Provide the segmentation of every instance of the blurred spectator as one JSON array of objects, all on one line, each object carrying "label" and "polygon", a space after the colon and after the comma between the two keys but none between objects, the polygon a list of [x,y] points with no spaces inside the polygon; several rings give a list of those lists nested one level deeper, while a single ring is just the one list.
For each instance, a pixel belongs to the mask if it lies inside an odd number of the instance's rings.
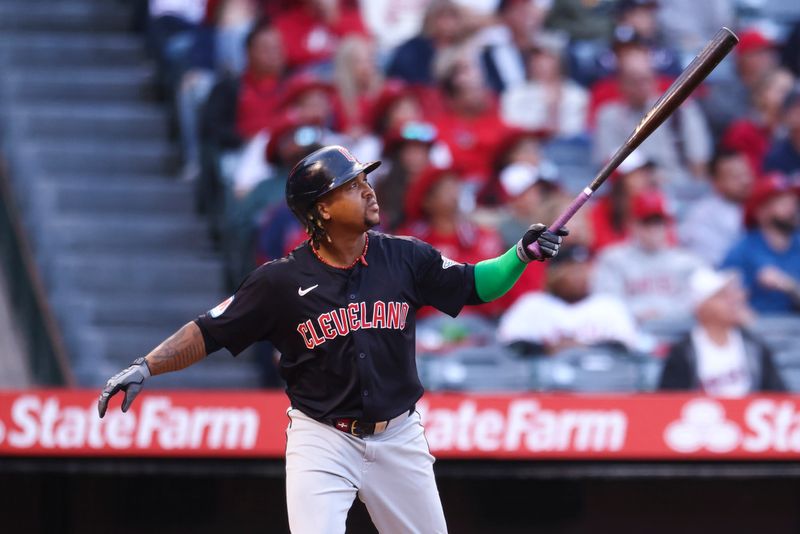
[{"label": "blurred spectator", "polygon": [[610,190],[591,207],[590,219],[593,230],[592,250],[596,252],[609,245],[625,240],[629,235],[633,220],[631,208],[634,197],[641,193],[658,187],[658,182],[655,165],[652,160],[647,159],[641,151],[637,149],[628,156],[618,167],[610,177]]},{"label": "blurred spectator", "polygon": [[797,197],[800,190],[797,183],[776,172],[757,181],[746,207],[745,218],[749,231],[741,240],[736,243],[723,262],[722,267],[738,270],[742,275],[744,285],[748,292],[750,305],[759,313],[787,313],[796,311],[800,300],[800,236],[797,229],[800,224],[800,202]]},{"label": "blurred spectator", "polygon": [[433,64],[437,51],[456,44],[464,36],[464,22],[460,7],[451,0],[431,0],[424,18],[422,30],[418,35],[405,42],[396,48],[387,68],[387,76],[401,79],[409,83],[432,85],[434,81]]},{"label": "blurred spectator", "polygon": [[551,8],[546,19],[546,27],[565,32],[573,41],[588,40],[606,40],[610,35],[613,24],[612,14],[615,7],[615,0],[599,0],[588,2],[584,0],[553,0]]},{"label": "blurred spectator", "polygon": [[187,69],[198,62],[197,55],[204,59],[211,59],[213,42],[211,32],[204,29],[202,24],[205,18],[206,0],[187,1],[183,0],[149,0],[149,17],[147,25],[147,31],[149,46],[158,63],[162,89],[168,97],[172,92]]},{"label": "blurred spectator", "polygon": [[444,110],[435,121],[442,141],[446,143],[452,154],[453,158],[464,171],[464,178],[478,186],[483,185],[491,175],[491,156],[499,146],[501,134],[504,130],[494,96],[486,85],[476,59],[463,48],[449,49],[437,59],[436,71],[444,102]]},{"label": "blurred spectator", "polygon": [[500,0],[497,10],[497,15],[502,27],[502,37],[485,48],[481,54],[482,66],[485,72],[488,84],[495,92],[499,93],[523,83],[526,78],[526,61],[524,56],[525,52],[533,46],[535,38],[541,27],[546,12],[541,2],[530,0]]},{"label": "blurred spectator", "polygon": [[552,181],[556,181],[558,172],[553,163],[544,161],[541,144],[550,136],[547,130],[510,128],[505,131],[500,139],[494,154],[487,155],[492,162],[493,172],[490,179],[479,192],[477,201],[483,206],[502,208],[508,198],[505,188],[501,182],[502,171],[509,166],[516,163],[523,164],[536,169],[540,176]]},{"label": "blurred spectator", "polygon": [[613,295],[625,302],[639,323],[660,319],[677,319],[688,317],[690,310],[688,303],[688,276],[702,264],[701,260],[685,250],[671,244],[669,228],[673,221],[663,196],[657,192],[648,192],[637,195],[633,200],[632,208],[633,222],[630,238],[625,242],[611,246],[602,251],[597,260],[592,285],[592,293]]},{"label": "blurred spectator", "polygon": [[646,48],[650,54],[654,69],[660,74],[674,77],[681,73],[681,67],[677,51],[671,45],[662,35],[657,19],[657,14],[660,2],[656,0],[622,0],[618,7],[616,25],[613,31],[611,47],[601,52],[598,57],[598,70],[594,77],[599,79],[615,73],[617,69],[617,57],[622,49],[629,46]]},{"label": "blurred spectator", "polygon": [[269,128],[276,116],[280,99],[281,84],[285,65],[284,47],[279,31],[273,26],[267,23],[260,23],[252,30],[246,39],[247,59],[247,67],[242,77],[237,113],[239,134],[248,140],[260,131]]},{"label": "blurred spectator", "polygon": [[321,125],[333,131],[342,131],[344,120],[340,103],[337,97],[334,85],[325,79],[314,74],[306,72],[294,75],[288,79],[283,89],[280,101],[278,106],[281,113],[288,113],[297,115],[302,121]]},{"label": "blurred spectator", "polygon": [[526,342],[540,348],[549,353],[576,346],[586,346],[602,343],[615,342],[630,347],[636,344],[637,328],[634,319],[622,301],[612,294],[592,295],[588,292],[591,269],[590,251],[586,247],[567,245],[561,248],[558,256],[547,264],[546,292],[531,292],[524,295],[501,317],[497,334],[498,340],[504,343]]},{"label": "blurred spectator", "polygon": [[734,27],[735,19],[735,6],[733,0],[666,0],[659,3],[659,25],[664,33],[667,41],[680,50],[686,59],[683,63],[686,64],[713,36],[721,27],[725,26],[730,28]]},{"label": "blurred spectator", "polygon": [[208,0],[207,13],[207,18],[214,22],[215,30],[215,63],[217,72],[241,75],[247,64],[245,40],[257,22],[259,14],[258,0]]},{"label": "blurred spectator", "polygon": [[[710,89],[702,102],[706,116],[715,135],[720,135],[732,122],[748,113],[753,103],[752,94],[756,85],[778,67],[778,54],[774,42],[758,30],[752,29],[739,33],[740,41],[734,50],[737,76],[732,79],[709,84]],[[703,2],[692,2],[692,4],[702,6]],[[686,20],[685,14],[681,14],[682,20]]]},{"label": "blurred spectator", "polygon": [[[646,156],[656,162],[671,184],[687,183],[694,178],[705,178],[707,171],[706,167],[711,153],[711,139],[704,119],[695,101],[687,100],[682,106],[644,141],[639,148]],[[618,76],[623,100],[606,104],[598,110],[596,130],[594,134],[594,162],[599,165],[625,141],[660,95],[657,88],[655,75],[648,52],[627,53],[621,57]]]},{"label": "blurred spectator", "polygon": [[350,34],[366,34],[358,9],[351,7],[339,0],[297,0],[296,6],[289,8],[275,19],[275,24],[282,37],[286,52],[287,65],[291,71],[303,68],[314,68],[326,70],[341,39]]},{"label": "blurred spectator", "polygon": [[352,137],[357,138],[365,134],[368,128],[369,112],[380,94],[383,83],[383,77],[377,67],[374,46],[369,40],[361,36],[349,36],[342,40],[336,52],[334,59],[334,82],[341,105],[343,116],[343,131]]},{"label": "blurred spectator", "polygon": [[585,89],[565,76],[563,70],[563,41],[552,35],[540,35],[536,40],[535,45],[528,50],[525,57],[526,61],[527,81],[506,90],[501,97],[501,114],[504,122],[509,125],[529,129],[551,129],[556,137],[572,137],[585,133],[588,98],[588,94]]},{"label": "blurred spectator", "polygon": [[431,164],[430,154],[438,135],[436,127],[427,122],[409,121],[390,131],[384,140],[383,159],[383,166],[389,169],[374,179],[376,195],[380,203],[381,226],[391,232],[400,226],[405,220],[405,195],[407,190],[417,176]]},{"label": "blurred spectator", "polygon": [[376,41],[381,56],[383,56],[401,44],[419,33],[422,27],[428,2],[427,0],[359,0],[359,5],[363,21]]},{"label": "blurred spectator", "polygon": [[372,132],[382,137],[387,135],[389,131],[397,129],[403,124],[409,121],[420,121],[425,119],[421,101],[418,94],[411,86],[400,80],[389,79],[384,84],[381,91],[371,109],[369,116],[369,124]]},{"label": "blurred spectator", "polygon": [[665,363],[660,380],[659,388],[665,390],[701,391],[712,396],[739,397],[752,393],[767,391],[777,392],[785,391],[785,386],[775,366],[770,350],[764,342],[748,333],[745,328],[752,316],[747,304],[746,296],[736,276],[731,273],[718,272],[703,268],[693,273],[689,281],[690,297],[697,323],[690,334],[674,345]]},{"label": "blurred spectator", "polygon": [[[399,233],[415,236],[429,243],[441,252],[443,256],[457,262],[473,263],[502,254],[505,250],[499,234],[491,228],[478,225],[466,218],[461,206],[462,198],[463,178],[458,170],[451,168],[440,168],[430,167],[417,178],[407,192],[406,201],[406,209],[409,222]],[[498,300],[476,308],[477,312],[491,316],[499,311]]]},{"label": "blurred spectator", "polygon": [[725,132],[721,142],[725,147],[745,153],[754,172],[759,175],[762,171],[763,163],[773,137],[781,124],[783,103],[793,84],[793,77],[789,72],[781,69],[777,69],[767,74],[754,88],[753,95],[753,107],[747,116],[733,122]]},{"label": "blurred spectator", "polygon": [[768,171],[777,171],[787,174],[800,172],[800,82],[794,86],[787,96],[782,107],[783,129],[784,127],[783,137],[776,138],[765,157],[764,168]]},{"label": "blurred spectator", "polygon": [[781,56],[782,64],[792,72],[795,77],[800,77],[800,20],[794,22],[782,49]]},{"label": "blurred spectator", "polygon": [[743,228],[744,203],[748,199],[754,180],[754,175],[744,154],[734,151],[722,149],[715,156],[711,164],[711,182],[713,189],[710,194],[704,196],[690,206],[682,220],[679,229],[680,241],[685,247],[710,265],[718,265],[742,234]]}]

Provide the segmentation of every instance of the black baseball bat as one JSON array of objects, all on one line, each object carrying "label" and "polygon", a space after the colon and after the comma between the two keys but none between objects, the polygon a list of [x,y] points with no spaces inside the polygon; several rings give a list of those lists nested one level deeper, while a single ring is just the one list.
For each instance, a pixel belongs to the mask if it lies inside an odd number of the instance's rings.
[{"label": "black baseball bat", "polygon": [[[569,205],[549,227],[553,229],[558,229],[565,225],[580,208],[626,158],[674,112],[734,47],[740,40],[729,28],[724,27],[719,30],[645,115],[629,137],[619,148],[591,182]],[[538,243],[534,242],[528,247],[536,256],[540,256]]]}]

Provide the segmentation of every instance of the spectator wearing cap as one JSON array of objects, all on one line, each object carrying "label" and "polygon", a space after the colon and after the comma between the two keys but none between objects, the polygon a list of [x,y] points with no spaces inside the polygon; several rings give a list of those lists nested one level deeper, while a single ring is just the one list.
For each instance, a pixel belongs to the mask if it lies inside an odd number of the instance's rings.
[{"label": "spectator wearing cap", "polygon": [[533,46],[526,50],[525,61],[527,75],[525,83],[506,89],[501,96],[501,117],[507,125],[530,129],[550,129],[555,137],[569,138],[578,136],[586,132],[587,125],[586,120],[587,116],[588,94],[584,88],[565,76],[563,53],[565,43],[559,37],[552,35],[538,35]]},{"label": "spectator wearing cap", "polygon": [[525,53],[534,45],[534,41],[541,28],[546,11],[543,7],[541,2],[536,2],[529,0],[501,0],[497,7],[497,17],[500,23],[502,37],[485,47],[481,53],[481,62],[489,86],[497,93],[501,93],[506,90],[524,83],[526,79],[526,66]]},{"label": "spectator wearing cap", "polygon": [[652,320],[669,320],[689,317],[690,309],[688,305],[688,276],[703,264],[701,260],[689,252],[671,243],[670,230],[673,220],[665,198],[661,193],[650,191],[634,196],[632,207],[633,222],[630,238],[623,242],[606,248],[598,256],[592,283],[592,293],[611,294],[627,303],[632,313],[640,323]]},{"label": "spectator wearing cap", "polygon": [[605,343],[618,343],[628,347],[636,346],[638,334],[635,320],[622,301],[614,295],[589,293],[589,283],[592,267],[592,259],[589,249],[582,246],[568,245],[562,247],[557,258],[547,264],[545,291],[526,292],[501,316],[497,334],[499,341],[506,344],[523,343],[533,350],[553,353],[570,347],[595,345]]},{"label": "spectator wearing cap", "polygon": [[[389,169],[373,177],[376,194],[381,201],[381,226],[391,232],[401,226],[405,220],[405,194],[412,182],[427,168],[433,164],[431,154],[437,140],[438,132],[433,124],[421,121],[409,121],[389,131],[384,140],[383,151],[383,168]],[[450,164],[449,160],[443,163]],[[445,147],[438,148],[446,150]]]},{"label": "spectator wearing cap", "polygon": [[[464,179],[460,171],[454,168],[444,168],[428,167],[413,183],[408,190],[406,197],[406,210],[408,223],[398,233],[416,237],[425,241],[441,252],[443,256],[457,262],[475,263],[482,258],[498,256],[504,251],[502,239],[496,231],[489,227],[478,225],[467,218],[462,209]],[[480,312],[487,315],[493,315],[499,312],[501,306],[491,304],[487,307],[481,306]]]},{"label": "spectator wearing cap", "polygon": [[410,121],[421,121],[425,119],[421,100],[417,90],[401,80],[389,79],[384,84],[376,100],[369,111],[369,125],[372,132],[381,137],[385,137],[389,132],[398,128],[403,124]]},{"label": "spectator wearing cap", "polygon": [[246,39],[247,57],[247,67],[241,79],[237,116],[238,133],[245,139],[250,139],[260,131],[269,128],[277,114],[281,93],[281,86],[285,65],[284,47],[280,32],[274,26],[267,23],[260,23],[252,30]]},{"label": "spectator wearing cap", "polygon": [[484,185],[491,175],[492,169],[491,157],[496,152],[505,128],[500,118],[496,99],[486,85],[476,59],[464,48],[451,49],[437,59],[437,76],[444,104],[444,108],[434,121],[439,131],[441,140],[446,143],[455,160],[464,171],[464,178],[478,186]]},{"label": "spectator wearing cap", "polygon": [[641,192],[658,188],[657,170],[653,161],[649,159],[639,150],[635,150],[618,167],[610,177],[610,187],[608,193],[592,205],[589,217],[593,231],[593,235],[591,247],[594,252],[613,244],[623,241],[629,236],[633,220],[631,209],[633,198]]},{"label": "spectator wearing cap", "polygon": [[326,63],[330,62],[341,39],[350,34],[367,34],[357,9],[340,0],[299,0],[294,7],[290,7],[276,18],[275,23],[282,37],[285,47],[288,68],[293,71],[310,68],[324,69]]},{"label": "spectator wearing cap", "polygon": [[763,164],[773,138],[779,130],[782,123],[782,114],[783,104],[795,81],[789,71],[777,69],[767,74],[755,87],[753,93],[753,107],[745,117],[735,120],[728,128],[723,135],[721,143],[726,147],[746,154],[754,173],[759,176],[763,171]]},{"label": "spectator wearing cap", "polygon": [[[673,114],[640,145],[639,149],[650,159],[656,162],[669,183],[682,184],[706,177],[711,150],[711,139],[705,120],[696,103],[689,98]],[[599,165],[625,141],[660,95],[649,54],[644,51],[635,54],[629,53],[621,58],[618,77],[623,100],[605,104],[598,111],[593,150],[594,162]]]},{"label": "spectator wearing cap", "polygon": [[719,265],[735,242],[741,237],[743,230],[744,205],[750,194],[754,181],[754,174],[745,155],[739,152],[721,148],[716,154],[711,163],[711,179],[712,191],[689,206],[679,226],[679,235],[681,244],[710,265]]},{"label": "spectator wearing cap", "polygon": [[700,391],[711,396],[736,397],[759,392],[782,392],[786,389],[774,363],[771,351],[764,342],[750,333],[745,329],[753,315],[747,304],[746,295],[736,275],[730,272],[719,272],[704,267],[694,272],[689,279],[689,296],[696,322],[690,333],[673,346],[666,360],[659,383],[659,389],[666,390]]},{"label": "spectator wearing cap", "polygon": [[797,312],[800,300],[800,234],[797,229],[800,224],[800,189],[797,182],[775,172],[757,181],[745,209],[745,223],[750,231],[732,247],[721,267],[739,271],[749,295],[749,302],[758,313],[773,314]]},{"label": "spectator wearing cap", "polygon": [[[779,59],[776,44],[762,32],[756,29],[748,29],[739,34],[740,41],[734,50],[736,76],[731,79],[722,80],[709,84],[710,88],[701,103],[712,130],[715,136],[721,135],[733,121],[746,115],[752,107],[753,92],[758,83],[778,67]],[[703,2],[692,2],[697,5]]]},{"label": "spectator wearing cap", "polygon": [[337,97],[336,90],[333,84],[327,80],[310,72],[304,72],[293,76],[288,79],[283,89],[279,103],[279,112],[296,114],[302,121],[319,124],[334,131],[341,131],[344,121],[342,116],[341,105]]},{"label": "spectator wearing cap", "polygon": [[626,47],[641,47],[647,49],[656,72],[671,79],[680,74],[681,68],[678,53],[662,35],[658,24],[657,15],[661,3],[656,0],[623,0],[618,4],[616,23],[612,34],[611,47],[599,53],[597,60],[597,67],[593,79],[600,79],[614,74],[617,69],[617,58]]},{"label": "spectator wearing cap", "polygon": [[800,172],[800,82],[798,82],[787,95],[782,108],[782,121],[783,137],[777,137],[765,156],[764,167],[766,171],[776,171],[788,174]]},{"label": "spectator wearing cap", "polygon": [[502,208],[508,198],[500,181],[501,172],[508,166],[516,163],[526,165],[537,170],[537,174],[541,177],[545,177],[553,183],[557,177],[557,169],[553,163],[544,160],[542,153],[542,144],[550,137],[550,131],[543,129],[512,128],[505,129],[494,153],[491,157],[493,169],[492,176],[480,190],[477,199],[480,205],[491,208],[496,207]]},{"label": "spectator wearing cap", "polygon": [[465,32],[465,22],[460,6],[451,0],[431,0],[425,15],[421,32],[396,48],[387,68],[387,76],[400,79],[412,84],[434,85],[435,80],[433,69],[434,59],[438,51],[457,44],[463,37]]}]

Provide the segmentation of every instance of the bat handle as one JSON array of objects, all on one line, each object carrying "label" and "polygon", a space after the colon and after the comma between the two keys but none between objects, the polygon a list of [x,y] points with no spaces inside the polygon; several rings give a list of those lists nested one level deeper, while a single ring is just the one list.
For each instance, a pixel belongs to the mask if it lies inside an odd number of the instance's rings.
[{"label": "bat handle", "polygon": [[[594,192],[590,187],[586,187],[565,209],[549,227],[551,229],[556,230],[564,226],[589,199]],[[528,250],[532,252],[537,258],[541,258],[541,253],[538,242],[533,242],[528,246]]]}]

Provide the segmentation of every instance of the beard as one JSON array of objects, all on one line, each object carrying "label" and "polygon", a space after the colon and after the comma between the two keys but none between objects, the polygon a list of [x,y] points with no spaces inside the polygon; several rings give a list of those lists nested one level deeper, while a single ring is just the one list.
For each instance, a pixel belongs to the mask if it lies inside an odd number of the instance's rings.
[{"label": "beard", "polygon": [[795,232],[798,228],[798,221],[796,217],[786,218],[777,217],[773,217],[769,222],[771,226],[783,234],[790,235]]}]

